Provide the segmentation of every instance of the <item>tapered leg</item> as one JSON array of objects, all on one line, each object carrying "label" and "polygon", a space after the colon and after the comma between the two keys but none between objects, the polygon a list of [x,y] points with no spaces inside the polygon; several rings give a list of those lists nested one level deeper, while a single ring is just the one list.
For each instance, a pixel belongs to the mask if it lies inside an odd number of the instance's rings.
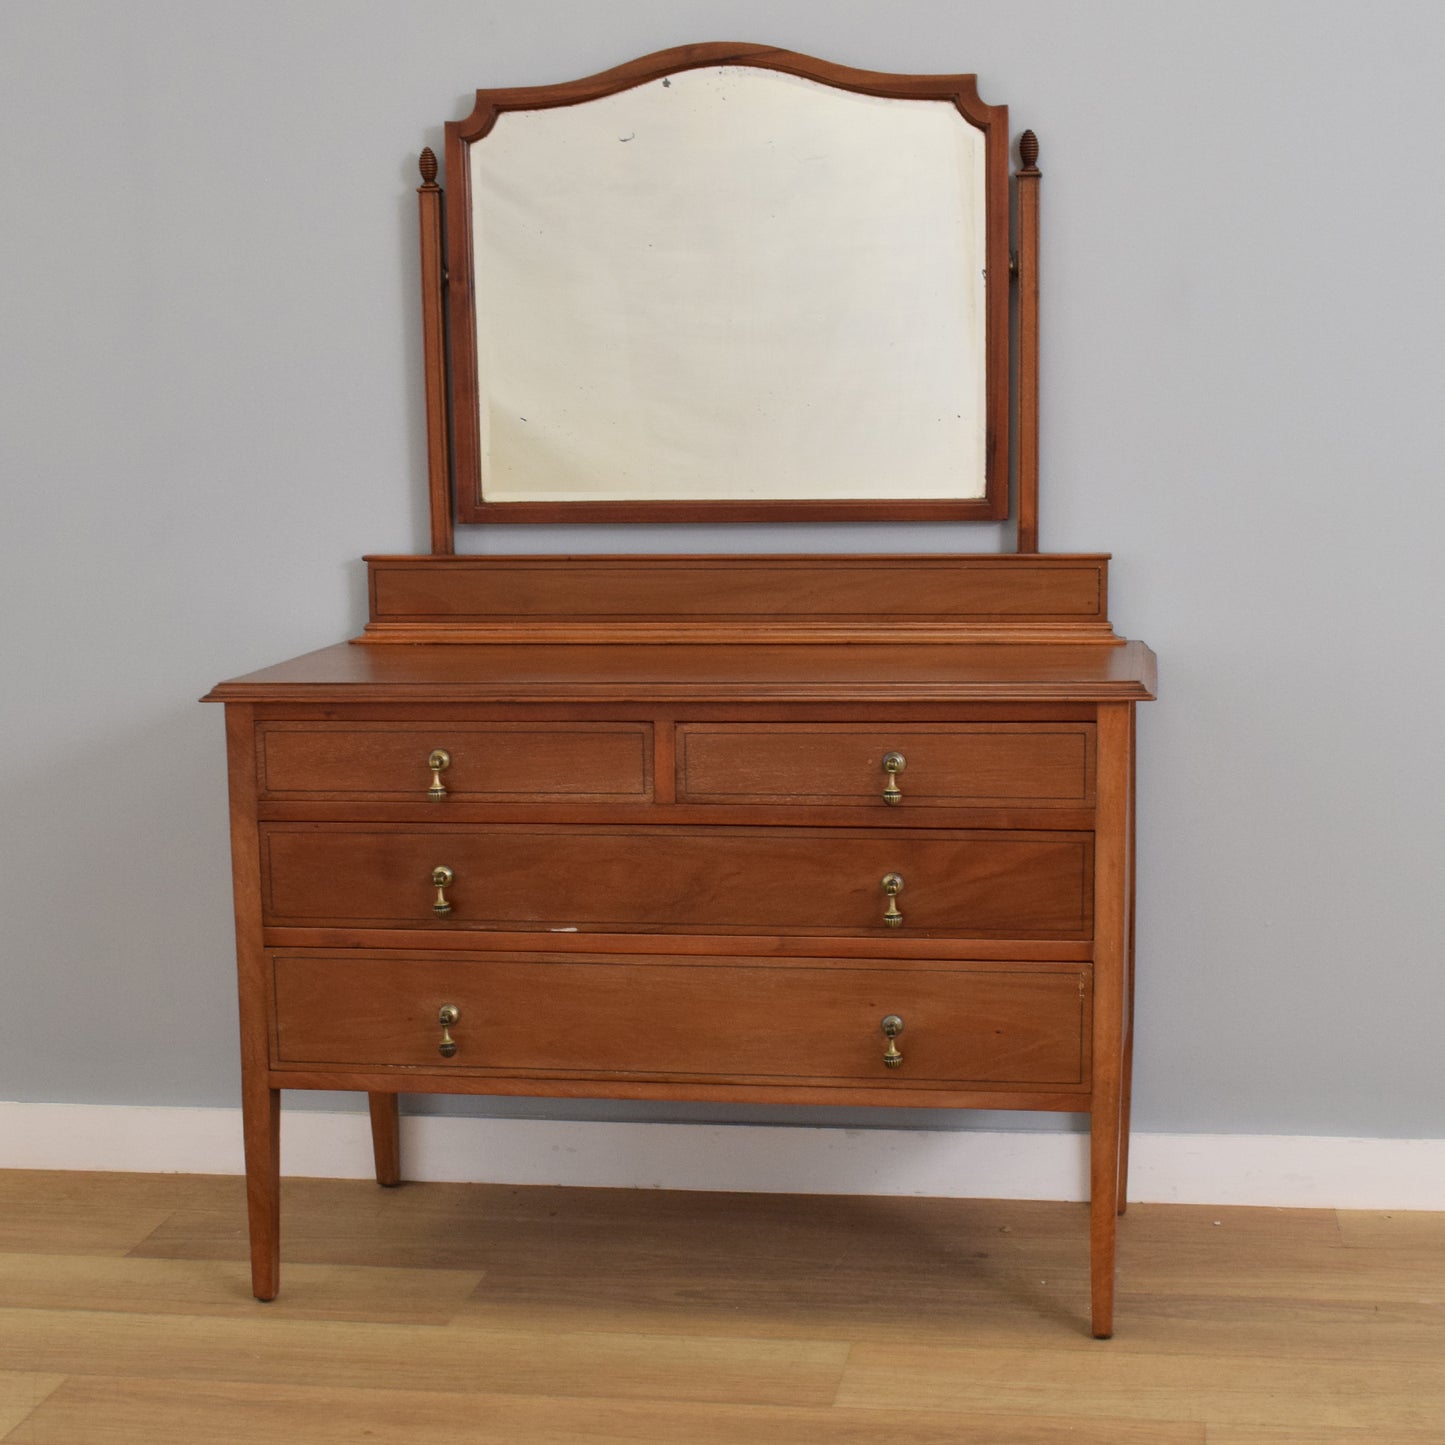
[{"label": "tapered leg", "polygon": [[1127,704],[1101,704],[1097,716],[1097,797],[1095,843],[1095,905],[1090,1187],[1092,1332],[1098,1339],[1112,1336],[1117,1218],[1122,1198],[1121,1151],[1128,1000],[1128,908],[1129,900],[1130,710]]},{"label": "tapered leg", "polygon": [[382,1093],[370,1092],[368,1096],[376,1178],[379,1185],[390,1187],[398,1185],[401,1181],[399,1142],[399,1120],[398,1097],[395,1093]]},{"label": "tapered leg", "polygon": [[243,1081],[243,1115],[247,1200],[251,1254],[253,1293],[258,1300],[269,1301],[276,1297],[279,1287],[280,1200],[280,1091]]},{"label": "tapered leg", "polygon": [[1113,1328],[1117,1218],[1117,1183],[1119,1175],[1120,1118],[1117,1108],[1096,1108],[1091,1117],[1090,1171],[1091,1176],[1090,1230],[1091,1302],[1092,1333],[1097,1339],[1111,1338]]},{"label": "tapered leg", "polygon": [[1127,1208],[1131,1121],[1135,999],[1136,786],[1137,772],[1136,725],[1136,708],[1129,705],[1129,785],[1127,839],[1128,856],[1127,945],[1125,988],[1125,1032],[1121,1076],[1121,1109],[1117,1214],[1123,1215]]}]

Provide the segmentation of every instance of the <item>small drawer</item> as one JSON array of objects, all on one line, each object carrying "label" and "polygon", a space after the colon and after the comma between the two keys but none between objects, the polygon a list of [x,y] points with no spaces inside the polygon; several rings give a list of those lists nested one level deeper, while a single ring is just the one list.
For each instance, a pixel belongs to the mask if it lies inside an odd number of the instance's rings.
[{"label": "small drawer", "polygon": [[866,934],[884,938],[926,936],[1085,938],[1092,927],[1092,834],[1075,832],[507,825],[411,826],[273,823],[262,826],[264,921],[275,926],[437,927],[471,929]]},{"label": "small drawer", "polygon": [[651,728],[648,724],[481,723],[442,721],[432,725],[361,721],[353,722],[263,722],[257,727],[258,777],[262,800],[383,800],[388,802],[466,800],[519,801],[648,801],[652,794]]},{"label": "small drawer", "polygon": [[[394,1067],[706,1082],[783,1080],[885,1085],[905,1093],[911,1086],[1080,1085],[1087,1079],[1090,990],[1087,964],[918,964],[896,970],[825,959],[809,967],[761,960],[577,955],[441,956],[374,953],[273,955],[276,1021],[272,1061],[279,1067]],[[902,1023],[890,1047],[884,1019]],[[443,1031],[442,1009],[456,1012]]]},{"label": "small drawer", "polygon": [[1094,727],[1090,723],[879,725],[764,725],[688,723],[677,726],[677,800],[691,803],[897,806],[902,808],[1004,806],[1078,808],[1094,801]]}]

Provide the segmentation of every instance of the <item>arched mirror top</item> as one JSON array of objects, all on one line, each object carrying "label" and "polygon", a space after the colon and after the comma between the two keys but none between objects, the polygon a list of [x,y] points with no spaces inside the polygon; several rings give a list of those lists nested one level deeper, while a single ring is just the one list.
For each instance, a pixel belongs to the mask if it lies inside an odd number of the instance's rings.
[{"label": "arched mirror top", "polygon": [[478,92],[472,115],[447,126],[446,268],[456,515],[461,522],[992,519],[1008,514],[1009,224],[1006,107],[982,104],[972,75],[913,76],[854,70],[785,51],[719,43],[665,51],[570,84]]}]

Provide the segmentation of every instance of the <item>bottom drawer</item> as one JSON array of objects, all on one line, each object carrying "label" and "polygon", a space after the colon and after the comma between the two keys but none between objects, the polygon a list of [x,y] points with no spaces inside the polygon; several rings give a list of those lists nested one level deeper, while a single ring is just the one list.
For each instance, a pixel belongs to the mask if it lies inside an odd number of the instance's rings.
[{"label": "bottom drawer", "polygon": [[[278,952],[272,955],[275,1019],[271,1058],[275,1067],[399,1067],[508,1075],[765,1082],[774,1080],[911,1085],[1083,1084],[1087,1079],[1090,996],[1089,965],[943,962],[880,967],[863,961],[553,955]],[[888,1066],[882,1020],[890,1015],[903,1020],[895,1044],[903,1062]],[[449,1006],[457,1011],[446,1054],[439,1011]]]}]

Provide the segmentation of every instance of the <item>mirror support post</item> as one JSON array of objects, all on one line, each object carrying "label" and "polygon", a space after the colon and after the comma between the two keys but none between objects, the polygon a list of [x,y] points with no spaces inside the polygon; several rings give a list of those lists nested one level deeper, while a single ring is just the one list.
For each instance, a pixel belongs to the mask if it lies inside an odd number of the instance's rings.
[{"label": "mirror support post", "polygon": [[431,555],[449,555],[454,552],[453,521],[448,442],[447,377],[444,313],[445,273],[442,245],[442,189],[436,184],[437,158],[429,147],[422,150],[418,163],[423,183],[418,189],[420,259]]},{"label": "mirror support post", "polygon": [[1038,388],[1039,384],[1038,273],[1039,251],[1039,188],[1041,173],[1037,167],[1038,141],[1032,130],[1025,130],[1019,141],[1022,165],[1015,178],[1018,214],[1017,251],[1018,323],[1017,552],[1037,553],[1039,549],[1038,518],[1039,442]]}]

